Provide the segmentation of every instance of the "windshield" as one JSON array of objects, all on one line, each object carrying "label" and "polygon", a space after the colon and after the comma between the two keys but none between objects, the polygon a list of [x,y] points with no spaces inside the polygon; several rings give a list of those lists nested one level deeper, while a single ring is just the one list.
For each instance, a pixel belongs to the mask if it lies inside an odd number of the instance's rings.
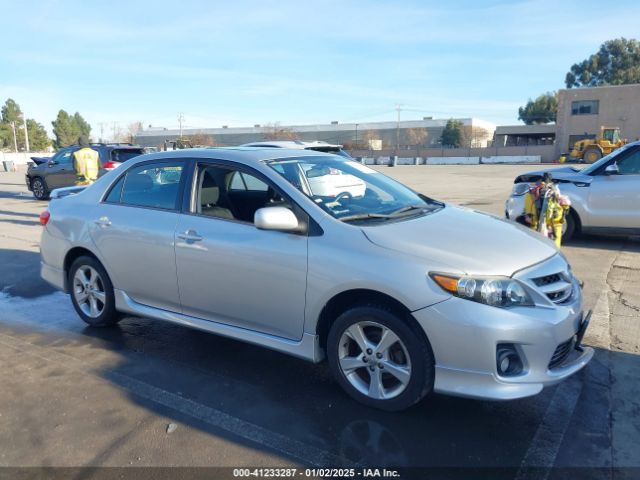
[{"label": "windshield", "polygon": [[415,192],[386,176],[357,162],[334,156],[318,156],[273,160],[267,164],[294,186],[310,198],[321,208],[335,218],[347,222],[364,222],[381,223],[393,220],[412,218],[424,215],[442,208],[444,204],[428,198]]},{"label": "windshield", "polygon": [[615,150],[608,155],[605,156],[596,162],[582,169],[581,173],[588,175],[590,175],[601,167],[606,164],[612,159],[616,157],[624,151],[632,146],[631,144],[627,144],[627,145]]}]

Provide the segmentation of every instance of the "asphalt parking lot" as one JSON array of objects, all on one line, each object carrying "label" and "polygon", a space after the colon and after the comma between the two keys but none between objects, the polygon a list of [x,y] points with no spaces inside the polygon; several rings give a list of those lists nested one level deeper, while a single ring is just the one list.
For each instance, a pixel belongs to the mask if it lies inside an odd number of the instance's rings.
[{"label": "asphalt parking lot", "polygon": [[[369,409],[351,401],[331,378],[326,364],[318,366],[261,348],[173,325],[130,316],[113,329],[90,329],[77,317],[66,295],[55,291],[39,279],[39,215],[47,203],[35,201],[24,185],[23,173],[0,173],[0,439],[0,466],[76,467],[81,466],[338,466],[463,467],[463,479],[478,469],[507,467],[493,478],[557,478],[569,466],[572,478],[640,478],[640,241],[632,238],[580,237],[563,247],[577,276],[585,282],[585,306],[595,312],[584,342],[597,348],[596,357],[587,368],[569,380],[534,397],[505,403],[489,402],[433,395],[406,412],[392,414]],[[478,165],[474,166],[407,166],[379,169],[432,197],[500,215],[515,175],[534,166]]]}]

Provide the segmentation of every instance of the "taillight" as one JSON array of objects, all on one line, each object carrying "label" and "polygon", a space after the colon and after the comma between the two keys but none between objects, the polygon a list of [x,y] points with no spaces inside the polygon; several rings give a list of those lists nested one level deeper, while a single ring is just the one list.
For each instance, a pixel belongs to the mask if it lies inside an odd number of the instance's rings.
[{"label": "taillight", "polygon": [[103,164],[103,168],[106,170],[112,170],[116,168],[119,164],[118,162],[108,161]]},{"label": "taillight", "polygon": [[50,213],[48,210],[44,210],[46,211],[41,212],[39,218],[40,223],[42,226],[46,226],[50,218]]}]

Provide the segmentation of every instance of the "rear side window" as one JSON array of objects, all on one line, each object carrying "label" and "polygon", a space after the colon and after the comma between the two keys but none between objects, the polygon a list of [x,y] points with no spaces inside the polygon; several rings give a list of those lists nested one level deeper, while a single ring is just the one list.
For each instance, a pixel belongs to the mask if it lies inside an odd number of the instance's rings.
[{"label": "rear side window", "polygon": [[110,202],[119,203],[128,205],[172,210],[177,208],[179,188],[183,170],[183,164],[167,163],[147,164],[130,169],[123,178],[118,181],[109,194],[106,200]]},{"label": "rear side window", "polygon": [[132,158],[134,158],[144,153],[142,149],[137,150],[135,149],[114,149],[111,153],[111,160],[123,163],[124,162]]}]

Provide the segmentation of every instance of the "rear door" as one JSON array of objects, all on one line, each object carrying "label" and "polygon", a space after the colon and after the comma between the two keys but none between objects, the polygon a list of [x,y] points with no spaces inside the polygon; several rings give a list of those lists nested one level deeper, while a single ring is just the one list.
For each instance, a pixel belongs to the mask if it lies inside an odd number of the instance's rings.
[{"label": "rear door", "polygon": [[91,235],[105,263],[115,288],[122,290],[135,301],[141,304],[177,312],[181,311],[177,285],[174,243],[174,234],[178,219],[178,207],[183,187],[183,162],[155,160],[134,166],[126,171],[111,188],[100,205],[99,212],[93,220],[90,227]]},{"label": "rear door", "polygon": [[595,176],[589,190],[589,226],[593,227],[640,230],[640,147],[636,147],[621,155],[619,160],[616,156],[619,175],[608,175],[603,172]]}]

